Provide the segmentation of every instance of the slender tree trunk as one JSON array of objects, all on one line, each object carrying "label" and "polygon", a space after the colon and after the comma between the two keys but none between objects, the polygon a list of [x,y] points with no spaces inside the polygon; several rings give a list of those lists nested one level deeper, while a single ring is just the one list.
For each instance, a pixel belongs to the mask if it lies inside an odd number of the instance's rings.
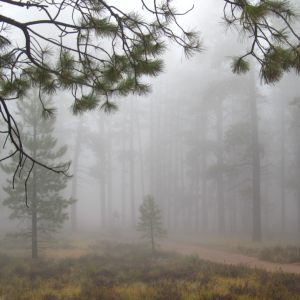
[{"label": "slender tree trunk", "polygon": [[300,187],[297,187],[296,192],[297,209],[298,213],[298,225],[297,223],[298,227],[298,237],[300,237]]},{"label": "slender tree trunk", "polygon": [[195,202],[196,200],[195,207],[195,232],[198,233],[200,228],[200,223],[199,212],[200,214],[199,207],[200,196],[199,191],[199,165],[198,156],[197,159],[196,166],[195,183]]},{"label": "slender tree trunk", "polygon": [[[236,175],[232,175],[229,180],[229,184],[231,188],[229,192],[229,196],[230,202],[229,200],[230,208],[230,232],[232,233],[236,233],[237,211],[236,195],[237,185],[237,180]],[[232,119],[231,121],[233,126],[236,124],[238,112],[235,109],[235,102],[233,98],[231,104],[232,104],[231,111]],[[233,166],[236,162],[236,158],[235,160],[236,154],[233,148],[230,152],[229,157],[230,161],[229,164]]]},{"label": "slender tree trunk", "polygon": [[[75,150],[73,162],[73,167],[72,188],[72,199],[76,199],[77,200],[77,195],[78,175],[78,168],[79,156],[81,148],[82,138],[82,118],[79,119],[79,120],[75,145]],[[77,232],[77,214],[76,203],[78,202],[76,202],[71,205],[71,226],[72,232]]]},{"label": "slender tree trunk", "polygon": [[184,171],[184,159],[183,140],[183,128],[184,126],[183,113],[179,112],[180,124],[179,135],[180,155],[180,180],[181,194],[180,192],[181,198],[181,204],[183,207],[182,211],[183,213],[183,221],[184,231],[187,231],[188,223],[186,219],[186,209],[185,209],[187,201],[186,202],[185,195],[185,190]]},{"label": "slender tree trunk", "polygon": [[[174,231],[177,231],[178,227],[178,220],[179,208],[180,202],[179,204],[180,194],[180,187],[178,179],[179,177],[179,139],[178,137],[180,124],[179,121],[179,116],[177,115],[175,119],[175,129],[173,133],[174,137],[174,170],[173,183],[174,189],[173,187],[174,193],[174,208],[173,212],[174,226]],[[177,110],[174,110],[174,116],[177,112]],[[184,214],[184,210],[182,210],[183,212]]]},{"label": "slender tree trunk", "polygon": [[150,232],[151,236],[152,249],[152,253],[153,255],[155,251],[154,244],[154,237],[153,230],[153,226],[152,217],[150,220],[150,230],[151,234]]},{"label": "slender tree trunk", "polygon": [[149,160],[150,178],[150,189],[151,193],[154,193],[154,127],[153,104],[153,100],[150,100],[150,127],[149,125],[150,133],[150,156]]},{"label": "slender tree trunk", "polygon": [[135,228],[136,223],[135,208],[135,179],[134,160],[134,133],[133,129],[134,123],[134,113],[133,100],[131,97],[130,104],[130,153],[130,188],[131,208],[131,228]]},{"label": "slender tree trunk", "polygon": [[[37,178],[36,167],[35,165],[32,171],[33,177],[33,186],[32,184],[33,191],[31,208],[32,212],[32,258],[37,260],[38,256],[38,237],[37,216]],[[36,161],[36,156],[37,142],[36,140],[37,136],[36,119],[35,122],[33,129],[33,150],[32,156]]]},{"label": "slender tree trunk", "polygon": [[218,233],[222,236],[225,232],[225,213],[224,200],[224,196],[223,169],[223,135],[222,131],[223,121],[223,110],[222,99],[219,99],[218,103],[217,104],[217,160],[218,170],[219,168],[217,175],[217,186],[218,208]]},{"label": "slender tree trunk", "polygon": [[[195,209],[194,213],[195,219],[195,232],[198,233],[199,229],[199,222],[200,224],[199,215],[199,159],[198,154],[196,157],[196,161],[194,166],[195,170],[194,172],[195,192]],[[199,138],[200,127],[200,116],[198,111],[196,114],[195,126],[196,132],[196,145],[197,149],[200,143]]]},{"label": "slender tree trunk", "polygon": [[110,128],[111,128],[110,116],[106,116],[106,120],[105,121],[107,126],[105,127],[107,128],[106,133],[106,140],[105,138],[106,144],[106,148],[105,148],[107,156],[107,176],[106,174],[107,180],[106,179],[107,184],[107,198],[108,218],[108,224],[110,228],[114,225],[112,224],[113,216],[113,205],[112,184],[112,144]]},{"label": "slender tree trunk", "polygon": [[201,191],[202,189],[202,227],[204,234],[206,234],[208,229],[207,207],[207,177],[206,173],[207,167],[207,142],[206,138],[207,132],[207,111],[205,105],[204,107],[201,116],[202,121],[201,128],[202,126],[201,139],[202,144],[201,151],[201,161],[202,181],[201,179],[202,186]]},{"label": "slender tree trunk", "polygon": [[283,99],[281,99],[281,122],[280,126],[281,134],[281,146],[280,144],[281,152],[281,158],[280,179],[281,199],[281,229],[282,233],[285,233],[285,222],[286,224],[285,217],[285,129],[284,131],[285,125],[284,115],[285,107],[285,103]]},{"label": "slender tree trunk", "polygon": [[252,139],[252,170],[253,192],[253,233],[252,237],[253,241],[258,242],[262,241],[261,216],[261,198],[260,165],[260,153],[259,149],[258,128],[258,121],[256,97],[256,91],[254,74],[253,70],[250,74],[250,107]]},{"label": "slender tree trunk", "polygon": [[100,194],[101,214],[101,227],[104,231],[107,227],[107,223],[106,204],[106,182],[105,177],[106,179],[105,169],[106,165],[105,144],[104,127],[103,120],[103,115],[100,115],[99,126],[99,133],[102,144],[99,150],[99,154],[101,165],[99,172],[100,176]]},{"label": "slender tree trunk", "polygon": [[[296,107],[293,115],[294,119],[293,125],[294,135],[294,149],[295,159],[294,163],[295,167],[295,177],[299,179],[300,177],[300,126],[300,111],[298,107]],[[298,183],[296,186],[296,191],[295,195],[297,203],[298,216],[298,238],[300,235],[300,187]]]},{"label": "slender tree trunk", "polygon": [[122,146],[122,158],[121,156],[122,162],[121,161],[122,171],[122,196],[121,194],[122,200],[122,222],[123,226],[125,226],[126,220],[126,208],[125,210],[126,204],[126,183],[125,178],[126,180],[125,171],[126,173],[125,159],[126,141],[126,134],[127,136],[126,127],[126,111],[124,107],[123,125],[123,129]]},{"label": "slender tree trunk", "polygon": [[[265,210],[265,232],[268,233],[269,223],[269,219],[268,198],[268,189],[269,183],[268,176],[266,173],[265,178]],[[265,160],[266,158],[266,166],[268,166],[268,151],[266,151]]]},{"label": "slender tree trunk", "polygon": [[158,101],[157,105],[156,122],[156,127],[155,134],[156,132],[155,141],[155,184],[156,194],[160,207],[163,209],[162,216],[163,221],[165,221],[164,200],[162,196],[162,184],[163,176],[162,171],[163,173],[162,162],[163,164],[162,157],[163,152],[162,149],[163,145],[162,144],[162,116],[161,101]]},{"label": "slender tree trunk", "polygon": [[166,145],[166,149],[168,149],[168,151],[166,151],[166,157],[168,161],[168,181],[167,196],[166,194],[167,200],[167,226],[168,228],[172,228],[172,209],[174,212],[174,204],[172,201],[174,198],[174,188],[172,178],[172,174],[173,168],[172,170],[173,154],[172,134],[173,122],[173,105],[172,108],[170,112],[170,127],[168,127],[172,130],[169,130],[168,135],[169,138],[168,145]]},{"label": "slender tree trunk", "polygon": [[141,182],[142,194],[142,198],[146,197],[145,196],[145,191],[144,174],[144,169],[143,156],[143,152],[141,138],[140,127],[139,112],[138,101],[136,104],[137,107],[136,112],[136,121],[137,125],[138,141],[139,150],[140,166]]},{"label": "slender tree trunk", "polygon": [[[231,233],[235,233],[236,231],[236,217],[237,213],[236,202],[236,188],[233,188],[231,191],[230,195],[231,195],[231,227],[230,229]],[[236,183],[234,179],[233,182],[232,180],[234,186]]]}]

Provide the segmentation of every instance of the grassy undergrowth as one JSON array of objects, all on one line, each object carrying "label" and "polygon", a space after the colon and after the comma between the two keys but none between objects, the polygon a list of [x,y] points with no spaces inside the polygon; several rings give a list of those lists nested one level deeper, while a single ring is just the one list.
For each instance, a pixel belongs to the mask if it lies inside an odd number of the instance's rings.
[{"label": "grassy undergrowth", "polygon": [[[231,266],[203,261],[196,255],[182,256],[169,252],[159,252],[155,257],[151,256],[149,251],[141,244],[130,244],[107,241],[100,241],[87,244],[79,240],[72,241],[66,239],[56,244],[56,252],[51,251],[38,260],[31,260],[28,256],[12,255],[6,254],[5,248],[0,255],[0,300],[28,299],[45,300],[58,300],[62,299],[77,300],[139,300],[143,299],[192,300],[268,299],[300,299],[300,275],[287,274],[283,273],[269,273],[261,269],[251,269],[245,265]],[[9,253],[14,253],[13,248]]]},{"label": "grassy undergrowth", "polygon": [[292,240],[288,239],[284,240],[285,239],[276,240],[278,239],[265,239],[259,243],[253,243],[250,238],[240,237],[227,237],[227,236],[223,238],[219,237],[206,237],[184,236],[177,235],[170,238],[175,242],[183,243],[198,246],[204,246],[210,248],[222,250],[230,252],[243,254],[251,256],[261,258],[259,259],[277,263],[300,263],[300,252],[299,241]]},{"label": "grassy undergrowth", "polygon": [[289,246],[277,246],[269,248],[265,248],[260,252],[260,256],[259,257],[264,260],[281,263],[300,263],[300,247],[298,246],[291,246],[287,245]]}]

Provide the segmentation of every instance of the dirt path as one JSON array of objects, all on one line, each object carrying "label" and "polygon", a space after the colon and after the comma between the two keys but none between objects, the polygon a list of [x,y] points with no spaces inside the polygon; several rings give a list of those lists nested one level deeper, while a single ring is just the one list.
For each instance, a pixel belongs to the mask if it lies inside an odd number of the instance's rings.
[{"label": "dirt path", "polygon": [[247,255],[231,253],[219,250],[210,249],[205,247],[199,246],[194,246],[177,243],[166,241],[160,243],[163,250],[170,251],[175,251],[179,253],[184,255],[193,254],[198,254],[201,259],[207,260],[220,263],[229,264],[244,264],[249,266],[252,268],[263,268],[271,272],[282,271],[284,272],[300,274],[300,264],[285,264],[273,263],[259,260],[258,258],[247,256]]}]

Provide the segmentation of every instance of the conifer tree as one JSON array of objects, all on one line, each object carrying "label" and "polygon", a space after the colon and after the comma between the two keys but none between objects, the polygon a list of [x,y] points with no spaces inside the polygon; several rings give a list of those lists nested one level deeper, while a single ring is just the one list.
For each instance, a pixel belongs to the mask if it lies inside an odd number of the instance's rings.
[{"label": "conifer tree", "polygon": [[155,249],[155,239],[165,239],[167,236],[167,232],[162,226],[162,221],[161,210],[155,202],[153,195],[148,195],[144,197],[143,202],[139,208],[140,214],[140,221],[135,228],[143,233],[142,238],[144,238],[151,243],[152,252],[154,255]]},{"label": "conifer tree", "polygon": [[[15,219],[23,221],[21,230],[8,235],[12,237],[19,238],[31,239],[32,258],[38,258],[38,250],[43,243],[49,240],[57,229],[62,227],[63,222],[68,218],[67,214],[64,210],[74,201],[63,199],[61,195],[62,190],[66,187],[68,178],[62,174],[56,174],[36,164],[32,166],[29,162],[25,162],[20,173],[15,176],[15,189],[11,190],[11,181],[7,180],[8,184],[4,189],[9,196],[2,203],[11,209],[10,219]],[[66,146],[57,148],[57,140],[53,135],[55,120],[51,118],[47,120],[41,119],[41,109],[36,96],[26,101],[21,101],[17,103],[18,113],[22,120],[21,134],[26,151],[31,154],[33,158],[42,161],[50,166],[55,164],[64,155],[67,150]],[[15,161],[19,159],[14,155],[12,161],[6,165],[1,165],[2,169],[7,173],[12,174],[15,172]],[[26,191],[21,183],[27,176],[28,172],[31,172]],[[27,194],[27,206],[24,205],[25,191]],[[45,103],[50,104],[50,100]]]}]

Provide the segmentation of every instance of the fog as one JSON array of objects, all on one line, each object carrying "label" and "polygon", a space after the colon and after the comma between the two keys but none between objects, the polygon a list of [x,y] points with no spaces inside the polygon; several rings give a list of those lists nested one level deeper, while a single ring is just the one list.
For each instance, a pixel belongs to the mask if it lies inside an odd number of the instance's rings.
[{"label": "fog", "polygon": [[[66,199],[77,199],[76,203],[65,209],[69,217],[60,231],[67,232],[90,232],[121,237],[130,230],[134,231],[139,218],[139,208],[145,196],[151,194],[162,211],[163,225],[171,235],[181,234],[203,236],[245,236],[257,241],[261,239],[255,235],[256,223],[261,221],[262,239],[300,238],[300,123],[299,77],[294,73],[286,74],[278,84],[269,86],[263,85],[259,78],[258,66],[252,60],[250,74],[239,76],[232,74],[228,57],[241,54],[248,46],[246,41],[239,41],[237,35],[229,31],[225,33],[221,22],[223,1],[198,1],[194,9],[182,21],[183,26],[199,30],[204,43],[204,51],[188,60],[184,57],[183,50],[171,43],[164,56],[166,72],[154,79],[143,79],[152,85],[152,93],[145,97],[134,95],[116,100],[119,110],[111,115],[97,109],[81,116],[73,116],[70,111],[73,97],[65,91],[55,95],[52,99],[59,112],[53,133],[58,140],[57,147],[66,145],[69,149],[58,161],[72,162],[69,172],[73,176],[61,194]],[[11,210],[6,206],[0,205],[1,233],[13,231],[20,225],[18,220],[9,220]],[[11,186],[12,174],[6,174],[1,168],[1,200],[7,198],[7,193],[2,188]],[[258,143],[257,148],[253,143],[254,128],[252,100],[256,102]],[[253,154],[256,150],[259,160],[259,178],[254,171],[255,159]],[[181,10],[192,7],[192,1],[177,2]],[[258,200],[259,213],[255,204]]]}]

